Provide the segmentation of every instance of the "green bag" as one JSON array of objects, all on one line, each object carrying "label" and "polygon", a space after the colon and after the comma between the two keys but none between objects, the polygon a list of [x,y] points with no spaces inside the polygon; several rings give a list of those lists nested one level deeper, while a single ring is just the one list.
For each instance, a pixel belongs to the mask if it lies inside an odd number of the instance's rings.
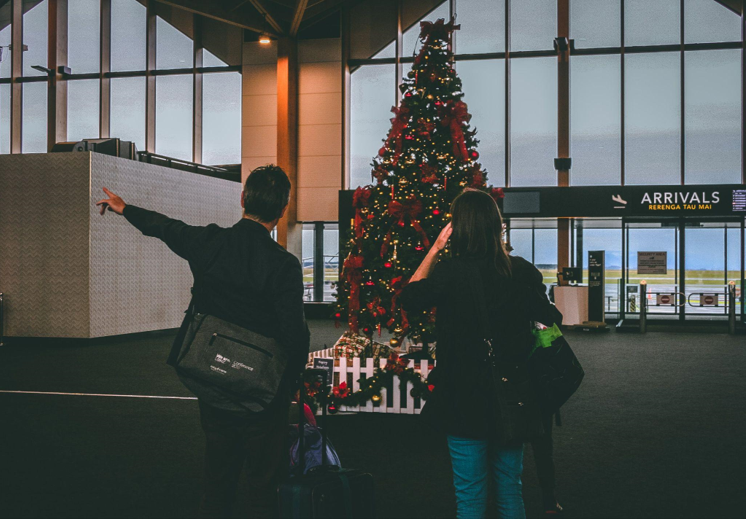
[{"label": "green bag", "polygon": [[535,341],[530,353],[530,357],[538,348],[547,348],[552,346],[555,340],[562,336],[562,333],[556,323],[552,325],[554,326],[542,329],[533,328],[532,332],[535,337]]}]

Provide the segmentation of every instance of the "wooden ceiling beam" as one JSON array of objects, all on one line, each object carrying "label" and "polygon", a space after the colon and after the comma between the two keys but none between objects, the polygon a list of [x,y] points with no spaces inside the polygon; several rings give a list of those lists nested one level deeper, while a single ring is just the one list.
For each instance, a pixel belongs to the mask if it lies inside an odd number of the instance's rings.
[{"label": "wooden ceiling beam", "polygon": [[291,37],[295,37],[297,34],[304,16],[308,4],[308,0],[296,0],[293,18],[290,25],[289,34]]},{"label": "wooden ceiling beam", "polygon": [[157,2],[168,5],[239,27],[257,32],[268,32],[276,37],[284,31],[272,25],[268,28],[263,17],[249,10],[242,9],[228,10],[223,7],[216,2],[207,2],[200,0],[156,0]]},{"label": "wooden ceiling beam", "polygon": [[274,31],[278,34],[286,34],[285,29],[281,25],[276,18],[268,9],[264,4],[262,0],[248,0],[252,5],[265,19],[268,25],[272,27]]}]

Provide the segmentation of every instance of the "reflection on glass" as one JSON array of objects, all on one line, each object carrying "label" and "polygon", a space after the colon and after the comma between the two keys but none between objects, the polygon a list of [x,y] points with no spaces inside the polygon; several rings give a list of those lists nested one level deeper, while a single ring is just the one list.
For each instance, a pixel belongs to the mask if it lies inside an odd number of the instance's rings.
[{"label": "reflection on glass", "polygon": [[741,183],[741,177],[741,52],[737,49],[689,52],[685,54],[685,182],[693,184],[722,183]]},{"label": "reflection on glass", "polygon": [[578,226],[576,230],[577,241],[580,237],[582,244],[582,265],[584,282],[588,283],[588,252],[601,250],[605,251],[605,299],[604,304],[606,312],[615,312],[619,310],[618,302],[619,298],[619,285],[622,274],[622,234],[620,229],[588,228]]},{"label": "reflection on glass", "polygon": [[100,51],[99,35],[100,31],[100,0],[68,0],[68,64],[74,74],[98,72],[100,65],[99,59]]},{"label": "reflection on glass", "polygon": [[625,184],[680,184],[680,53],[654,53],[625,55],[625,151]]},{"label": "reflection on glass", "polygon": [[76,141],[99,137],[99,80],[93,79],[91,80],[82,80],[68,81],[68,105],[67,128],[67,141]]},{"label": "reflection on glass", "polygon": [[503,52],[505,48],[505,0],[457,0],[456,6],[460,28],[455,37],[455,49],[458,54],[470,54],[494,52]]},{"label": "reflection on glass", "polygon": [[156,69],[167,69],[190,68],[193,66],[193,41],[179,30],[161,18],[157,17],[156,31],[157,35],[156,65]]},{"label": "reflection on glass", "polygon": [[145,150],[145,91],[146,79],[142,77],[135,77],[131,78],[111,78],[111,110],[110,133],[111,137],[134,142],[139,151]]},{"label": "reflection on glass", "polygon": [[[712,227],[693,228],[689,227],[685,228],[685,291],[691,304],[686,307],[687,313],[708,314],[726,314],[726,287],[727,279],[725,249],[726,232],[723,224],[712,224]],[[719,307],[707,306],[700,306],[701,293],[715,295],[719,303]]]},{"label": "reflection on glass", "polygon": [[740,16],[726,8],[718,2],[713,0],[685,0],[684,10],[685,20],[685,43],[708,43],[712,42],[741,41]]},{"label": "reflection on glass", "polygon": [[[449,7],[448,2],[442,2],[433,10],[412,23],[409,27],[403,27],[403,47],[402,56],[412,56],[417,54],[420,50],[422,44],[419,40],[420,30],[421,32],[420,21],[427,21],[433,22],[442,17],[445,21],[449,21]],[[405,2],[403,5],[403,19],[407,24],[411,16],[408,16],[408,5],[411,9],[419,7],[416,3],[409,3]],[[460,22],[462,21],[460,16]]]},{"label": "reflection on glass", "polygon": [[532,58],[511,60],[511,161],[510,182],[512,186],[549,186],[558,184],[554,167],[554,160],[556,156],[557,112],[557,69],[556,58]]},{"label": "reflection on glass", "polygon": [[738,287],[742,276],[742,271],[744,268],[742,261],[741,230],[737,227],[729,227],[727,230],[727,272],[728,281],[735,281]]},{"label": "reflection on glass", "polygon": [[370,65],[361,67],[351,75],[351,121],[350,144],[350,188],[371,184],[371,161],[381,147],[391,126],[390,119],[392,115],[390,110],[396,100],[394,96],[395,72],[394,65]]},{"label": "reflection on glass", "polygon": [[625,0],[625,46],[634,46],[670,44],[676,44],[680,42],[680,0]]},{"label": "reflection on glass", "polygon": [[47,82],[40,83],[27,83],[23,84],[22,121],[22,153],[47,153]]},{"label": "reflection on glass", "polygon": [[136,0],[111,0],[111,71],[145,70],[146,66],[146,8]]},{"label": "reflection on glass", "polygon": [[[647,281],[650,291],[676,291],[677,284],[676,257],[676,229],[663,227],[657,224],[649,226],[650,228],[630,226],[628,233],[628,284],[638,285],[642,279]],[[638,274],[638,252],[667,252],[667,274]]]},{"label": "reflection on glass", "polygon": [[212,73],[203,75],[203,136],[202,163],[207,164],[241,164],[241,74],[237,72],[228,73]]},{"label": "reflection on glass", "polygon": [[522,0],[511,2],[510,17],[511,43],[511,51],[547,50],[553,48],[553,41],[557,32],[557,0]]},{"label": "reflection on glass", "polygon": [[10,94],[11,88],[9,84],[0,84],[0,154],[6,154],[10,153]]},{"label": "reflection on glass", "polygon": [[570,9],[570,36],[574,41],[575,48],[610,47],[617,47],[621,46],[620,17],[620,0],[571,0]]},{"label": "reflection on glass", "polygon": [[621,184],[620,93],[620,55],[599,56],[575,56],[571,61],[571,154],[573,161],[570,175],[571,185],[598,185]]},{"label": "reflection on glass", "polygon": [[11,28],[12,26],[10,22],[11,18],[10,10],[11,2],[7,2],[0,6],[0,78],[11,77],[11,65],[10,50],[8,47],[11,42]]},{"label": "reflection on glass", "polygon": [[192,160],[192,137],[193,75],[158,76],[156,86],[156,153],[170,157],[190,161]]},{"label": "reflection on glass", "polygon": [[456,65],[457,74],[461,78],[465,95],[463,99],[468,105],[469,112],[472,116],[470,123],[471,127],[477,130],[476,138],[480,141],[478,147],[480,155],[479,160],[488,173],[488,185],[505,186],[505,62],[501,60],[478,60],[476,61],[458,61]]},{"label": "reflection on glass", "polygon": [[324,225],[323,243],[324,255],[324,290],[323,301],[335,301],[333,285],[331,284],[339,280],[339,235],[338,224],[328,223]]},{"label": "reflection on glass", "polygon": [[48,63],[47,56],[48,34],[48,0],[43,0],[23,13],[23,42],[28,48],[23,54],[23,76],[34,76],[45,75],[47,73],[30,68],[33,66],[41,66],[46,67]]},{"label": "reflection on glass", "polygon": [[557,282],[557,228],[552,229],[534,229],[534,263],[543,275],[544,283],[548,286]]}]

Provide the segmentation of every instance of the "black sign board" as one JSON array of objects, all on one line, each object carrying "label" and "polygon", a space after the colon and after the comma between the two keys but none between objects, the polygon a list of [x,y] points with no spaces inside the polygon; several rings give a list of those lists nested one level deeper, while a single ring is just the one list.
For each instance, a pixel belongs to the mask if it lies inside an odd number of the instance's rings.
[{"label": "black sign board", "polygon": [[328,386],[333,385],[334,359],[328,358],[314,358],[313,367],[315,369],[326,370],[326,385]]},{"label": "black sign board", "polygon": [[589,320],[603,322],[604,316],[605,279],[605,251],[588,251],[588,276],[589,280],[588,287],[588,310]]},{"label": "black sign board", "polygon": [[517,188],[507,188],[502,203],[503,214],[508,217],[524,217],[528,216],[547,217],[628,217],[735,216],[745,216],[745,185],[731,185],[653,186],[620,186]]}]

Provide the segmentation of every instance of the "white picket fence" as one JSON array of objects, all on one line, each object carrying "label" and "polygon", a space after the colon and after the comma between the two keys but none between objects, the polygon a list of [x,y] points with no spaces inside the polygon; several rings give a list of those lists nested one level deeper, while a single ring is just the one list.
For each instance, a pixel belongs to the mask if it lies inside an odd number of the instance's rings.
[{"label": "white picket fence", "polygon": [[[367,412],[376,413],[419,414],[424,403],[421,399],[413,397],[410,393],[413,387],[412,382],[407,382],[406,386],[400,382],[399,376],[394,375],[391,389],[381,388],[381,403],[376,407],[370,400],[361,406],[341,406],[340,412]],[[333,385],[337,386],[343,381],[347,381],[347,387],[354,392],[360,389],[359,379],[363,377],[368,378],[373,377],[376,359],[355,357],[351,359],[340,357],[338,365],[334,365],[334,378]],[[423,379],[427,378],[429,371],[429,364],[427,360],[420,360],[417,366],[415,360],[409,360],[407,367],[419,370]],[[311,353],[310,358],[333,358],[330,349]],[[387,359],[382,358],[378,360],[382,369],[386,364]],[[430,369],[434,368],[435,362],[431,364]],[[365,361],[363,367],[361,361]]]}]

